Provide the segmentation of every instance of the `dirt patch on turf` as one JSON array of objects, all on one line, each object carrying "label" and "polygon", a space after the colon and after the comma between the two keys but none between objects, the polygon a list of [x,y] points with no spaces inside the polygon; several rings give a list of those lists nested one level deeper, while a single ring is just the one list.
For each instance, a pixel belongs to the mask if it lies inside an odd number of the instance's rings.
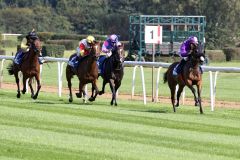
[{"label": "dirt patch on turf", "polygon": [[[216,100],[215,105],[217,107],[232,108],[236,108],[240,109],[240,102],[224,101],[222,101]],[[136,95],[133,97],[129,94],[121,94],[121,92],[118,96],[119,99],[144,101],[143,100],[143,96],[141,95]],[[58,93],[58,87],[44,85],[43,87],[42,85],[41,92],[43,92]],[[16,89],[16,85],[12,83],[2,83],[1,89]],[[158,103],[165,103],[170,104],[171,102],[170,97],[160,96],[158,98]],[[185,98],[184,104],[187,105],[194,105],[194,100],[191,98]],[[202,104],[204,106],[210,106],[211,103],[210,100],[203,99]],[[68,88],[63,88],[62,91],[63,96],[65,96],[69,93]],[[104,94],[104,98],[106,98],[111,99],[111,95],[110,93],[106,93]],[[152,101],[152,97],[151,96],[147,96],[147,101],[148,103]],[[79,91],[75,88],[73,88],[73,93],[77,92]],[[181,104],[183,104],[182,101],[181,99]],[[103,96],[99,96],[99,97],[103,97]]]}]

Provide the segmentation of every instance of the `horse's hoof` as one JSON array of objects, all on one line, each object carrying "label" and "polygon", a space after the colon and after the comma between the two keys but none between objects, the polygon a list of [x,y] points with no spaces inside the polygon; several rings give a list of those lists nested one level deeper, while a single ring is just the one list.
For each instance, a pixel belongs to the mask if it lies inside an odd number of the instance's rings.
[{"label": "horse's hoof", "polygon": [[20,98],[21,95],[19,94],[17,94],[17,98]]},{"label": "horse's hoof", "polygon": [[31,98],[35,100],[37,99],[37,95],[35,95]]},{"label": "horse's hoof", "polygon": [[69,98],[69,101],[70,103],[73,102],[73,101],[74,100]]},{"label": "horse's hoof", "polygon": [[117,106],[117,103],[115,103],[115,106]]},{"label": "horse's hoof", "polygon": [[90,97],[88,100],[91,102],[95,101],[95,98],[94,97]]},{"label": "horse's hoof", "polygon": [[81,98],[82,96],[82,94],[78,93],[76,93],[76,97],[78,98]]},{"label": "horse's hoof", "polygon": [[104,92],[102,91],[100,91],[99,94],[100,95],[104,94]]}]

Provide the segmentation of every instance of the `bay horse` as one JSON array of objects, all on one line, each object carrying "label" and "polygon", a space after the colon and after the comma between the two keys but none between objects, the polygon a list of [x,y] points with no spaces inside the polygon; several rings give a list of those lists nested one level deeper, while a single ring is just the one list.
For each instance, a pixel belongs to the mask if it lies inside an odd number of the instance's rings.
[{"label": "bay horse", "polygon": [[[173,111],[176,112],[175,106],[176,107],[180,106],[179,105],[179,99],[184,87],[187,86],[192,92],[194,96],[195,103],[195,107],[199,105],[201,114],[203,113],[201,101],[202,80],[202,72],[200,69],[200,65],[203,64],[203,63],[205,56],[203,53],[200,53],[195,50],[189,55],[188,59],[189,59],[183,67],[182,73],[180,73],[177,77],[173,76],[173,70],[179,62],[176,62],[170,65],[167,71],[165,72],[164,77],[164,83],[168,82],[168,85],[170,89],[171,93],[171,100],[173,108]],[[177,84],[179,87],[177,93],[177,102],[175,105],[175,93]],[[197,85],[197,92],[198,98],[196,95],[196,91],[193,85]]]},{"label": "bay horse", "polygon": [[[97,59],[100,54],[100,43],[98,42],[96,42],[92,44],[90,50],[90,54],[84,57],[82,57],[77,68],[78,69],[76,69],[68,64],[66,68],[66,78],[68,83],[69,93],[69,102],[71,102],[73,101],[72,92],[72,85],[71,80],[75,74],[77,76],[79,80],[79,93],[76,93],[77,98],[86,97],[86,92],[85,94],[84,86],[89,83],[91,83],[95,91],[95,94],[90,97],[89,100],[90,101],[94,101],[97,96],[99,91],[97,86],[98,72]],[[72,58],[72,57],[76,56],[76,52],[75,54],[71,55],[69,59],[69,62]]]},{"label": "bay horse", "polygon": [[[30,46],[28,52],[24,53],[23,59],[22,63],[18,64],[17,65],[14,61],[8,68],[9,75],[14,75],[15,77],[16,82],[17,86],[17,98],[20,98],[21,94],[20,92],[20,88],[19,81],[18,72],[21,71],[23,76],[23,87],[22,94],[25,94],[26,92],[26,83],[27,79],[29,79],[28,83],[31,91],[31,98],[36,99],[37,99],[39,92],[41,88],[40,79],[40,64],[38,59],[42,49],[41,43],[39,39],[37,39],[31,42],[28,42]],[[35,78],[37,83],[37,90],[35,94],[32,86],[32,79]]]},{"label": "bay horse", "polygon": [[123,78],[124,72],[124,67],[123,65],[125,56],[124,45],[122,44],[123,45],[116,47],[118,48],[112,51],[112,55],[108,58],[106,58],[102,65],[103,70],[100,74],[101,77],[103,78],[102,89],[99,93],[99,95],[101,95],[105,93],[105,86],[108,82],[109,83],[111,90],[112,94],[111,105],[113,105],[117,106],[116,95],[117,90],[118,90],[121,85],[121,82]]}]

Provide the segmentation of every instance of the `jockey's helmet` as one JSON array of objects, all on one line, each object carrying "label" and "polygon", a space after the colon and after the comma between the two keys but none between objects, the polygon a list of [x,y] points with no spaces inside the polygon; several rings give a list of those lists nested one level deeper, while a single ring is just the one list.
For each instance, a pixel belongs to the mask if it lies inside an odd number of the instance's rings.
[{"label": "jockey's helmet", "polygon": [[191,36],[187,39],[189,39],[189,42],[195,44],[193,45],[198,45],[198,38],[194,36]]},{"label": "jockey's helmet", "polygon": [[93,36],[89,35],[86,39],[89,44],[92,44],[95,40],[95,38]]},{"label": "jockey's helmet", "polygon": [[38,39],[38,37],[34,29],[30,32],[29,32],[27,36],[25,37],[28,39],[34,39],[32,40]]},{"label": "jockey's helmet", "polygon": [[118,36],[114,34],[113,33],[110,37],[110,39],[112,43],[117,43],[118,41]]}]

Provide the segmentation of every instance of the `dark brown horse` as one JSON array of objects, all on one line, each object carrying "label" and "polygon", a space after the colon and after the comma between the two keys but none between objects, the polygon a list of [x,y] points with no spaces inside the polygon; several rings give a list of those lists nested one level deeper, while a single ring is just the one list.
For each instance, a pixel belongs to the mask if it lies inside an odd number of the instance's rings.
[{"label": "dark brown horse", "polygon": [[[90,101],[94,101],[97,96],[98,92],[97,82],[98,76],[98,72],[97,59],[100,54],[100,44],[99,42],[95,42],[91,47],[90,50],[90,54],[86,56],[81,59],[77,68],[78,69],[74,69],[72,66],[68,65],[67,64],[66,71],[66,77],[68,84],[69,92],[69,102],[71,102],[73,101],[72,92],[72,85],[71,80],[75,74],[77,76],[79,80],[79,93],[75,93],[78,98],[81,98],[83,94],[84,98],[85,98],[86,94],[84,88],[85,85],[89,83],[91,83],[95,91],[95,94],[90,97],[89,100]],[[76,55],[77,54],[72,54],[74,55],[71,55],[69,60]]]},{"label": "dark brown horse", "polygon": [[[195,50],[189,57],[189,59],[185,65],[184,65],[182,73],[180,74],[176,77],[173,76],[173,70],[178,63],[179,62],[176,62],[169,66],[168,70],[165,72],[164,77],[164,82],[165,84],[168,80],[168,85],[170,89],[171,93],[171,100],[174,112],[176,112],[175,106],[176,107],[180,106],[179,105],[179,99],[184,87],[188,86],[192,92],[194,96],[195,102],[195,106],[199,105],[201,114],[203,113],[201,101],[202,80],[202,74],[200,69],[200,65],[203,63],[204,57],[205,57],[203,53],[199,53]],[[176,86],[179,85],[179,87],[177,93],[177,102],[175,105],[175,96]],[[198,98],[196,95],[196,91],[193,85],[197,85],[197,90]]]},{"label": "dark brown horse", "polygon": [[[26,83],[27,79],[29,79],[28,83],[31,91],[31,96],[33,99],[37,99],[41,87],[40,80],[40,66],[38,58],[40,54],[42,49],[40,40],[38,39],[37,39],[32,42],[30,42],[30,47],[28,52],[24,53],[23,60],[21,64],[17,64],[13,62],[8,68],[8,71],[10,75],[13,75],[14,74],[17,85],[17,98],[20,98],[21,95],[20,90],[19,81],[18,72],[21,71],[23,76],[23,87],[22,94],[25,94],[26,90]],[[37,82],[37,90],[35,94],[32,86],[32,79],[34,78],[34,76]]]},{"label": "dark brown horse", "polygon": [[111,105],[115,104],[115,106],[117,106],[116,95],[116,93],[118,89],[121,85],[121,83],[124,73],[124,69],[123,64],[125,56],[124,45],[121,45],[116,49],[112,51],[112,55],[103,62],[103,72],[99,75],[103,78],[102,91],[99,92],[99,96],[100,95],[104,94],[105,90],[105,86],[108,82],[109,84],[112,92],[112,96]]}]

